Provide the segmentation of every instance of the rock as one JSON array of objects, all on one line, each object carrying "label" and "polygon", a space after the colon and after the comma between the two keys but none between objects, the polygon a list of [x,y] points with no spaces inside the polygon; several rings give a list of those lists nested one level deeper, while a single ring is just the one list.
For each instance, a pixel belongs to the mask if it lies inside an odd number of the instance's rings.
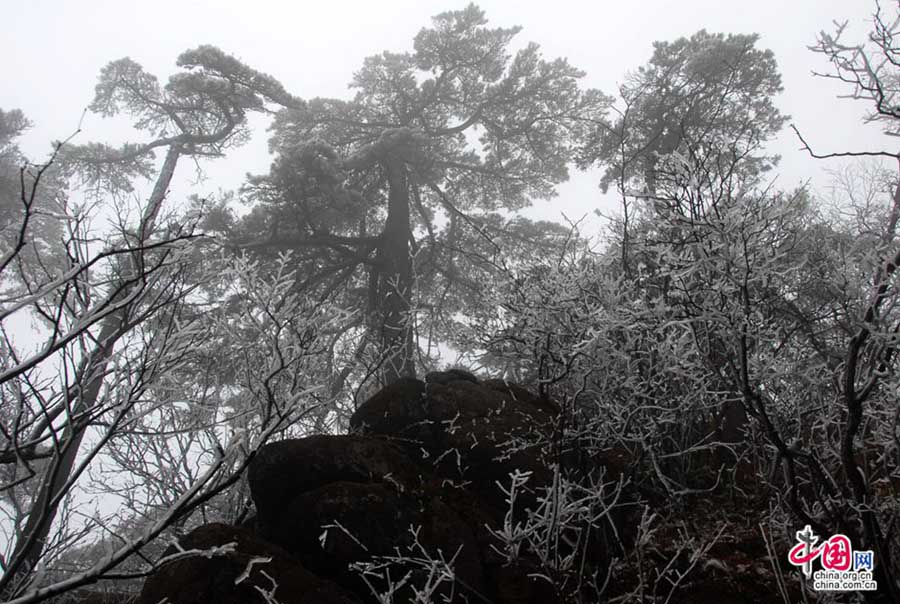
[{"label": "rock", "polygon": [[[410,529],[419,527],[418,542],[428,554],[437,560],[442,553],[448,561],[459,551],[454,568],[459,581],[455,591],[485,590],[478,543],[469,525],[460,518],[452,508],[437,497],[430,497],[424,494],[402,493],[388,485],[371,483],[333,482],[317,489],[299,494],[282,512],[281,516],[266,534],[274,541],[299,558],[307,568],[322,576],[331,578],[366,596],[369,590],[356,573],[347,569],[351,564],[370,561],[374,558],[409,553],[422,558],[425,554],[413,546],[416,539]],[[393,568],[392,576],[402,576],[407,568]]]},{"label": "rock", "polygon": [[[456,591],[464,596],[484,595],[486,590],[483,566],[484,551],[477,534],[478,530],[477,517],[464,517],[458,514],[455,507],[436,494],[424,501],[422,529],[420,535],[420,542],[435,558],[440,554],[448,561],[454,559],[453,568],[457,582]],[[476,601],[478,597],[469,597],[469,601]]]},{"label": "rock", "polygon": [[351,426],[359,432],[370,435],[396,438],[412,458],[417,459],[442,478],[471,483],[474,491],[498,508],[504,508],[504,496],[496,483],[509,484],[509,474],[516,470],[531,472],[530,487],[538,488],[548,487],[552,478],[540,450],[534,443],[549,440],[558,410],[552,403],[502,381],[490,380],[483,383],[462,379],[422,382],[407,378],[387,387],[364,403],[351,418]]},{"label": "rock", "polygon": [[514,565],[506,565],[498,567],[491,572],[491,582],[494,589],[493,596],[495,601],[505,604],[562,604],[562,600],[556,593],[552,585],[537,576],[541,569],[522,563]]},{"label": "rock", "polygon": [[[516,385],[496,380],[481,381],[461,369],[429,374],[425,381],[403,378],[385,388],[361,405],[350,421],[355,434],[347,436],[317,436],[271,443],[262,448],[250,464],[248,480],[257,511],[239,527],[208,524],[181,540],[183,548],[207,549],[233,542],[233,549],[214,556],[195,556],[166,563],[146,581],[140,603],[155,604],[167,596],[172,604],[264,602],[262,594],[277,583],[276,598],[282,603],[335,604],[382,601],[376,595],[388,590],[387,573],[398,588],[389,601],[402,604],[415,602],[414,591],[439,575],[443,578],[431,602],[517,604],[559,603],[564,600],[545,579],[537,555],[523,548],[514,564],[510,564],[494,532],[506,522],[521,523],[538,501],[536,492],[519,492],[514,516],[510,516],[499,484],[508,485],[511,471],[531,472],[530,486],[538,490],[551,484],[554,476],[546,455],[560,408]],[[604,568],[609,558],[602,528],[595,529],[589,538],[584,573]],[[584,458],[584,478],[593,479],[592,461]],[[439,559],[452,564],[452,573],[440,575]],[[353,565],[374,564],[364,579]]]},{"label": "rock", "polygon": [[[221,553],[183,557],[166,563],[146,580],[138,604],[157,604],[164,601],[170,604],[265,604],[269,602],[262,592],[271,594],[280,604],[359,604],[357,598],[337,585],[312,574],[285,550],[262,540],[244,529],[221,524],[209,524],[197,528],[178,542],[183,550],[209,551],[219,547]],[[170,546],[163,558],[176,554],[178,550]]]},{"label": "rock", "polygon": [[536,407],[555,417],[561,412],[559,405],[555,401],[535,394],[520,385],[500,379],[487,380],[482,383],[485,387],[503,393],[518,402]]},{"label": "rock", "polygon": [[411,438],[418,440],[427,440],[431,433],[431,427],[422,424],[426,419],[424,405],[426,389],[425,382],[412,378],[401,378],[380,390],[359,407],[350,420],[351,430],[357,433],[389,436],[400,439]]},{"label": "rock", "polygon": [[303,438],[270,443],[262,448],[250,464],[248,478],[256,508],[258,525],[264,527],[273,520],[280,517],[282,509],[300,494],[317,489],[331,482],[386,482],[401,490],[408,490],[419,484],[421,470],[404,453],[401,448],[382,439],[354,435],[346,436],[319,435]]},{"label": "rock", "polygon": [[479,381],[476,376],[466,370],[453,368],[445,371],[435,371],[427,373],[425,377],[426,384],[436,383],[439,384],[447,384],[458,381],[466,381],[477,384]]},{"label": "rock", "polygon": [[[382,484],[347,482],[332,482],[313,490],[300,493],[288,503],[266,533],[274,541],[308,564],[310,569],[325,576],[340,576],[351,563],[362,561],[373,555],[390,555],[398,541],[405,541],[409,526],[421,520],[419,511],[401,503],[401,495],[394,489]],[[322,535],[327,533],[327,537],[321,541]]]}]

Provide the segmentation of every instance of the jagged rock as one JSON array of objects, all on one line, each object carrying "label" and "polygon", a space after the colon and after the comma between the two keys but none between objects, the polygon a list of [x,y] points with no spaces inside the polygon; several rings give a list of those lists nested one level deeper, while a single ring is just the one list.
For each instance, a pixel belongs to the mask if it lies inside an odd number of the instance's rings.
[{"label": "jagged rock", "polygon": [[[164,601],[170,604],[263,604],[274,600],[267,600],[263,593],[270,593],[280,604],[359,604],[357,598],[334,583],[316,576],[308,571],[287,551],[263,540],[244,529],[221,524],[209,524],[198,528],[178,541],[182,550],[208,551],[230,544],[235,544],[215,555],[195,555],[177,559],[164,564],[145,583],[138,604],[157,604]],[[176,554],[178,550],[171,546],[163,558]]]},{"label": "jagged rock", "polygon": [[249,467],[248,478],[257,511],[257,522],[264,525],[280,518],[282,509],[301,493],[313,490],[332,482],[387,482],[402,490],[413,488],[420,483],[420,470],[399,447],[382,439],[354,435],[346,436],[317,435],[301,439],[286,440],[267,444],[256,455]]}]

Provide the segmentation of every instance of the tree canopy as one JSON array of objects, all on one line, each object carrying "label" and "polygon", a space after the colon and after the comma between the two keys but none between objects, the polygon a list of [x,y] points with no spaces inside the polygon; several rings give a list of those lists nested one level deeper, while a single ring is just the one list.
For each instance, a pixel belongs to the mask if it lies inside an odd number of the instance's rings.
[{"label": "tree canopy", "polygon": [[[297,249],[309,281],[327,290],[348,285],[359,294],[355,303],[368,311],[367,327],[378,348],[385,379],[415,374],[418,349],[415,333],[422,308],[440,309],[444,319],[464,307],[458,303],[449,308],[429,294],[449,289],[451,282],[475,286],[486,265],[478,256],[479,248],[498,246],[494,238],[524,233],[522,221],[505,221],[498,212],[521,209],[534,199],[553,197],[555,186],[567,178],[568,166],[584,136],[603,120],[609,99],[597,91],[579,88],[582,73],[562,59],[544,60],[536,44],[529,44],[512,54],[508,48],[519,28],[489,28],[483,12],[474,5],[442,14],[416,36],[411,53],[387,52],[367,58],[350,83],[356,93],[351,101],[315,98],[277,114],[270,147],[277,154],[269,175],[254,179],[245,194],[258,205],[241,226],[243,246],[258,249]],[[540,229],[527,228],[530,237],[540,236]]]},{"label": "tree canopy", "polygon": [[655,42],[653,55],[648,63],[629,75],[620,90],[621,101],[617,108],[617,117],[610,130],[598,129],[594,138],[582,155],[582,162],[599,162],[605,165],[602,187],[618,182],[632,191],[654,191],[656,184],[655,173],[658,160],[674,153],[705,163],[711,168],[741,160],[745,178],[771,168],[776,158],[764,154],[764,144],[782,128],[787,118],[776,108],[774,96],[782,91],[781,79],[772,51],[757,49],[758,35],[729,34],[711,34],[702,30],[688,38],[681,38],[672,42]]}]

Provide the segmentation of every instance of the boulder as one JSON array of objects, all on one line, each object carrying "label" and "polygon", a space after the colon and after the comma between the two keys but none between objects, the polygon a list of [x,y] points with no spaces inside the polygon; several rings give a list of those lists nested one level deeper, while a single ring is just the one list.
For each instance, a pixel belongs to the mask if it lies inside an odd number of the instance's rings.
[{"label": "boulder", "polygon": [[[267,529],[264,535],[298,557],[306,567],[321,576],[331,578],[363,595],[368,595],[369,589],[350,568],[352,564],[381,559],[391,556],[410,554],[423,559],[427,556],[437,560],[442,554],[448,561],[458,552],[454,566],[458,592],[473,591],[484,592],[484,584],[479,546],[472,529],[452,508],[437,497],[419,493],[400,492],[391,485],[355,482],[333,482],[316,489],[299,494],[282,511],[281,517]],[[402,566],[392,569],[392,576],[401,576],[404,572],[415,569]],[[386,588],[375,581],[377,588]],[[411,529],[419,530],[415,536]]]},{"label": "boulder", "polygon": [[[145,582],[138,604],[157,604],[164,601],[170,604],[265,604],[274,600],[284,604],[360,604],[356,597],[336,584],[310,573],[289,553],[276,545],[264,541],[247,530],[222,524],[209,524],[198,528],[179,540],[179,548],[171,547],[164,553],[162,566]],[[179,555],[179,550],[187,553]]]},{"label": "boulder", "polygon": [[526,390],[499,380],[480,382],[445,372],[439,379],[425,382],[404,378],[385,388],[365,402],[351,418],[351,427],[359,433],[396,439],[412,457],[443,478],[471,484],[472,489],[499,511],[505,507],[504,496],[496,483],[509,484],[509,474],[516,470],[531,472],[530,488],[545,488],[551,483],[552,475],[544,461],[540,445],[550,441],[558,411],[554,403],[531,394]]},{"label": "boulder", "polygon": [[445,384],[460,381],[467,381],[473,383],[479,383],[478,378],[468,371],[460,369],[451,369],[444,371],[433,371],[426,374],[425,379],[426,384],[435,383]]},{"label": "boulder", "polygon": [[257,454],[249,466],[248,479],[257,512],[256,523],[263,527],[280,517],[284,507],[302,493],[315,490],[331,482],[388,483],[402,491],[411,489],[420,483],[420,468],[407,457],[400,447],[382,439],[354,435],[344,436],[319,435],[298,439],[286,440],[267,444]]},{"label": "boulder", "polygon": [[[429,599],[444,602],[493,602],[497,604],[556,604],[564,600],[544,578],[537,556],[525,552],[511,565],[492,530],[525,520],[536,502],[536,491],[553,483],[547,454],[560,409],[553,402],[500,380],[481,381],[462,369],[427,374],[425,381],[402,378],[363,403],[351,419],[353,434],[345,436],[316,436],[271,443],[262,448],[249,465],[248,481],[257,512],[240,527],[207,524],[181,540],[181,548],[216,553],[176,557],[162,565],[145,583],[141,604],[156,604],[165,597],[173,604],[265,602],[264,594],[272,594],[280,602],[329,603],[380,602],[391,584],[398,587],[389,600],[398,604],[417,602],[414,592],[440,576],[439,586]],[[518,493],[516,513],[511,517],[499,484],[508,486],[510,472],[529,471],[534,492]],[[603,539],[592,535],[586,573],[605,563]],[[452,572],[443,575],[440,560],[452,563]],[[364,578],[357,568],[364,564],[374,565]]]}]

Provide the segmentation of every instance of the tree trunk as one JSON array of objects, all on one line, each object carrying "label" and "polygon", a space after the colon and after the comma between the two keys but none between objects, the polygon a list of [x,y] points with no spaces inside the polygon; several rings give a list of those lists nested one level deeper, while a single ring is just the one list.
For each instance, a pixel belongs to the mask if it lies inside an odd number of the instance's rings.
[{"label": "tree trunk", "polygon": [[410,314],[413,289],[413,273],[409,247],[410,231],[410,213],[409,186],[404,159],[397,152],[389,151],[382,161],[387,173],[389,189],[388,213],[379,250],[381,271],[378,301],[380,308],[382,350],[383,355],[382,378],[386,385],[402,377],[416,377],[415,352],[412,318]]}]

